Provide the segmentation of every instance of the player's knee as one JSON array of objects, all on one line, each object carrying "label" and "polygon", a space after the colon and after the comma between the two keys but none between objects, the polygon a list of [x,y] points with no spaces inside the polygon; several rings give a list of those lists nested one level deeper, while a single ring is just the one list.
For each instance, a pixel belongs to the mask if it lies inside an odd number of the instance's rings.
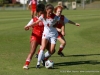
[{"label": "player's knee", "polygon": [[62,44],[64,47],[66,45],[66,41],[63,41]]},{"label": "player's knee", "polygon": [[41,50],[45,50],[45,46],[41,46]]},{"label": "player's knee", "polygon": [[55,53],[55,49],[51,51],[50,52],[51,55]]},{"label": "player's knee", "polygon": [[54,49],[53,53],[51,54],[54,54],[56,50]]}]

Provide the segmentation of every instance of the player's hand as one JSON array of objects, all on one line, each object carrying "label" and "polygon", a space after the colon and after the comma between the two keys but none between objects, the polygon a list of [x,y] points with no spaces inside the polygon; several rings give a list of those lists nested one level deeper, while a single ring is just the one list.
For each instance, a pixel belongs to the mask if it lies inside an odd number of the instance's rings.
[{"label": "player's hand", "polygon": [[64,37],[65,36],[65,32],[62,31],[61,33]]},{"label": "player's hand", "polygon": [[78,23],[74,24],[77,26],[80,26],[80,24]]},{"label": "player's hand", "polygon": [[25,30],[29,30],[29,27],[27,26],[24,27]]},{"label": "player's hand", "polygon": [[56,28],[58,32],[61,32],[62,30],[58,28]]}]

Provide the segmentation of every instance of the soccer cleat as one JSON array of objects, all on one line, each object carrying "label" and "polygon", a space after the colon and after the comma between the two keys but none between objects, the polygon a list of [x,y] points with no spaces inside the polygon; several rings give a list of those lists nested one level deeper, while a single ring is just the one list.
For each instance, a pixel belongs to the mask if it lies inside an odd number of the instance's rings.
[{"label": "soccer cleat", "polygon": [[42,60],[42,65],[45,66],[45,60]]},{"label": "soccer cleat", "polygon": [[38,58],[38,54],[36,54],[35,58]]},{"label": "soccer cleat", "polygon": [[58,55],[61,55],[59,56],[64,57],[65,55],[61,52],[59,53],[58,51]]},{"label": "soccer cleat", "polygon": [[36,68],[39,69],[40,67],[40,65],[37,65]]},{"label": "soccer cleat", "polygon": [[23,68],[24,69],[28,70],[29,69],[27,65],[24,65]]}]

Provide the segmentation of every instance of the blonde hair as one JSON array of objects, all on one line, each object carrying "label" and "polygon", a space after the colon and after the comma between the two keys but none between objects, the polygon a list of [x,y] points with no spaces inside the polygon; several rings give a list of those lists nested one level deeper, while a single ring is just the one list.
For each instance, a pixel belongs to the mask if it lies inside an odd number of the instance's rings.
[{"label": "blonde hair", "polygon": [[63,6],[63,5],[62,1],[59,1],[58,4],[58,6]]}]

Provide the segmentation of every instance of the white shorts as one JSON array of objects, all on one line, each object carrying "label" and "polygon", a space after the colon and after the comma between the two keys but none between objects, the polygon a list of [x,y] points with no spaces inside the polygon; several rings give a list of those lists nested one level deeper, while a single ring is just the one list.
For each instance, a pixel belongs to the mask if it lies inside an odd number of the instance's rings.
[{"label": "white shorts", "polygon": [[50,43],[55,44],[56,44],[58,33],[56,34],[51,36],[49,35],[43,34],[42,37],[43,38],[47,39]]}]

